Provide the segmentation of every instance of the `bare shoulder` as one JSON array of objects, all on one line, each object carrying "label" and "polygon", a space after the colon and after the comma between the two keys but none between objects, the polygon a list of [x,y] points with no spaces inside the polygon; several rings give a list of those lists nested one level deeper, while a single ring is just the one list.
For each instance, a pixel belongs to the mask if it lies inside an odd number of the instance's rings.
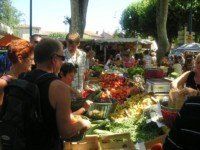
[{"label": "bare shoulder", "polygon": [[65,95],[67,93],[68,95],[69,90],[68,86],[63,82],[59,80],[55,80],[51,82],[49,89],[50,94],[57,95],[55,96]]},{"label": "bare shoulder", "polygon": [[59,80],[55,80],[51,82],[49,89],[49,98],[51,105],[55,108],[57,104],[64,103],[68,102],[65,100],[68,99],[69,95],[69,89],[66,85],[66,84]]}]

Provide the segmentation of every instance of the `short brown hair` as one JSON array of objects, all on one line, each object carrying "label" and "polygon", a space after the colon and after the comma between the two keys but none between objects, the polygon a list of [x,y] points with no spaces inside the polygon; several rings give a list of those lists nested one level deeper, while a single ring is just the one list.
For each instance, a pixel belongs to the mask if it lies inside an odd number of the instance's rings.
[{"label": "short brown hair", "polygon": [[25,40],[21,39],[16,39],[18,40],[14,40],[9,44],[8,53],[8,59],[14,64],[18,62],[18,58],[21,57],[23,58],[21,59],[24,59],[28,57],[32,52],[33,54],[33,47],[31,43]]},{"label": "short brown hair", "polygon": [[80,35],[77,33],[69,33],[68,35],[67,33],[66,39],[69,43],[70,42],[80,43]]},{"label": "short brown hair", "polygon": [[61,73],[65,76],[70,73],[72,72],[76,73],[77,71],[77,66],[76,66],[71,63],[63,63],[63,64],[60,70],[59,77],[61,77]]},{"label": "short brown hair", "polygon": [[62,43],[55,39],[47,38],[45,38],[41,40],[36,46],[34,50],[34,53],[35,63],[42,63],[50,61],[52,59],[52,55],[61,50],[63,50],[63,46]]}]

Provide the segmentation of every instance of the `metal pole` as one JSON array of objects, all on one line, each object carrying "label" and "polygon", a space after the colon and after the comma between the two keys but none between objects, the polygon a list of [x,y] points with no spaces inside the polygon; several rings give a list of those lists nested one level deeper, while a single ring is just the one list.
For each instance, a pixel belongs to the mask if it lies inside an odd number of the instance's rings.
[{"label": "metal pole", "polygon": [[191,36],[192,30],[192,0],[190,1],[190,5],[189,18],[189,33]]},{"label": "metal pole", "polygon": [[30,38],[32,35],[32,0],[30,0],[30,28],[29,26],[30,30]]}]

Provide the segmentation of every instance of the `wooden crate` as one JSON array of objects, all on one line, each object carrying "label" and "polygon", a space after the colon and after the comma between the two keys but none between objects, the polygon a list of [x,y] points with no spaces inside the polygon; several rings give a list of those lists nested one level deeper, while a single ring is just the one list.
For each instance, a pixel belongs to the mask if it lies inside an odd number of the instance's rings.
[{"label": "wooden crate", "polygon": [[165,133],[164,135],[162,135],[152,140],[145,142],[145,146],[147,150],[151,150],[152,146],[158,143],[162,143],[161,144],[164,142],[166,135]]},{"label": "wooden crate", "polygon": [[64,146],[63,150],[100,150],[99,136],[97,135],[86,135],[86,137],[82,140],[78,142],[64,142]]},{"label": "wooden crate", "polygon": [[124,133],[122,134],[114,134],[110,135],[100,136],[99,139],[101,150],[132,150],[134,149],[134,145],[132,141],[131,142],[130,133]]}]

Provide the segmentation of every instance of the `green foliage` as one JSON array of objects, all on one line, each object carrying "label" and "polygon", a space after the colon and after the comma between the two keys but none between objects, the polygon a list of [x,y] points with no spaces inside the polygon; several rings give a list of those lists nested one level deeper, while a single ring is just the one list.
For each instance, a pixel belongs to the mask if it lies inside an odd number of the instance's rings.
[{"label": "green foliage", "polygon": [[65,39],[66,38],[66,34],[60,33],[51,33],[53,34],[49,34],[48,37],[56,39]]},{"label": "green foliage", "polygon": [[[121,17],[120,23],[122,27],[123,30],[125,31],[126,37],[130,37],[134,36],[134,31],[140,32],[139,33],[143,36],[147,36],[151,35],[155,38],[157,37],[156,28],[156,0],[141,0],[143,1],[137,3],[133,3],[126,8],[123,13]],[[196,34],[196,38],[200,38],[200,27],[199,29],[200,23],[200,4],[199,0],[170,0],[169,3],[168,17],[167,26],[168,37],[170,41],[174,40],[177,36],[179,30],[188,24],[189,16],[190,9],[192,9],[193,26],[193,30]]]},{"label": "green foliage", "polygon": [[156,9],[155,0],[144,0],[142,1],[137,3],[133,3],[130,5],[129,5],[127,9],[125,9],[122,15],[120,23],[122,27],[122,28],[125,32],[127,37],[133,37],[135,32],[133,31],[136,31],[143,34],[142,36],[144,36],[153,35],[155,38],[156,30],[156,20],[150,18],[155,18],[156,16]]},{"label": "green foliage", "polygon": [[17,26],[20,22],[20,18],[22,15],[23,14],[16,9],[16,8],[12,6],[12,4],[10,0],[1,0],[0,3],[0,22],[1,22],[11,27],[13,27]]},{"label": "green foliage", "polygon": [[124,37],[124,33],[118,29],[116,30],[115,31],[113,35],[113,38],[123,38]]}]

